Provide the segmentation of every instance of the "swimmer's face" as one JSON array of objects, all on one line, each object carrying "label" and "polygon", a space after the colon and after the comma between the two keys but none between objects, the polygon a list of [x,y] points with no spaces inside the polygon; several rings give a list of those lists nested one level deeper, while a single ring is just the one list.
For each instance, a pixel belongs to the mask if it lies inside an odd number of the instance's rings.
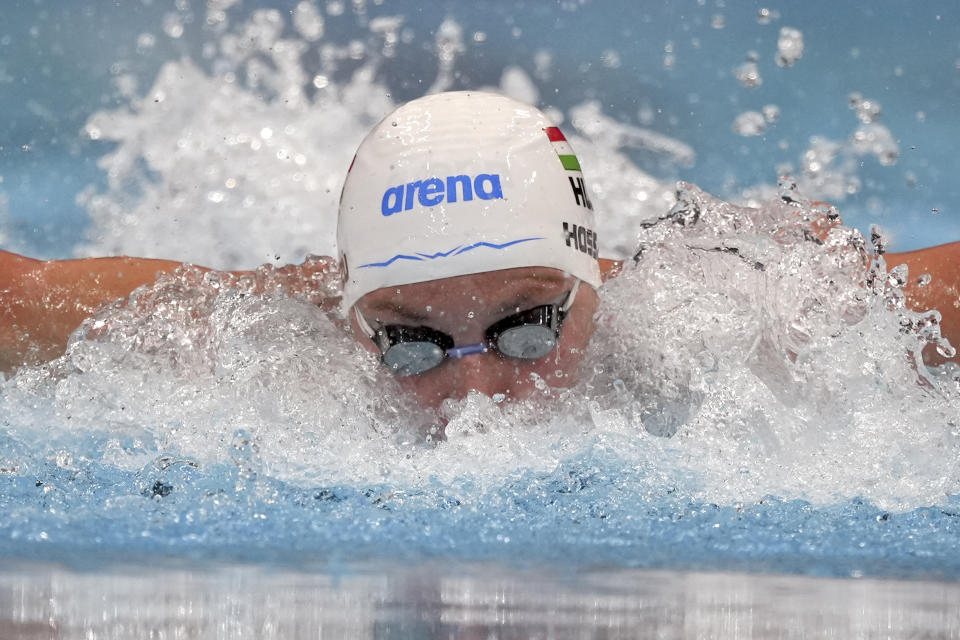
[{"label": "swimmer's face", "polygon": [[[482,343],[487,328],[503,318],[534,307],[559,301],[573,287],[575,280],[555,268],[529,267],[490,272],[380,289],[365,295],[356,305],[372,326],[389,325],[426,326],[450,335],[457,346]],[[555,388],[574,384],[577,368],[594,328],[593,317],[597,307],[597,295],[590,285],[581,284],[563,324],[558,347],[544,358],[533,360],[503,357],[492,351],[456,358],[447,358],[438,366],[419,375],[398,377],[400,384],[415,395],[424,407],[438,407],[446,398],[461,399],[472,389],[491,397],[502,393],[510,401],[530,396],[539,377]],[[372,352],[379,354],[377,347],[358,327],[355,316],[351,314],[353,330],[359,341]]]}]

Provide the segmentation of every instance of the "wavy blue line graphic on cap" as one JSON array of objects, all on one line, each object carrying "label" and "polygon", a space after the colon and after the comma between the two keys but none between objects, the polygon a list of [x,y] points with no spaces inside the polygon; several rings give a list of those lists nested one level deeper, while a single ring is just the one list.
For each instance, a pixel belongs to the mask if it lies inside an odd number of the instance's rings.
[{"label": "wavy blue line graphic on cap", "polygon": [[482,241],[467,246],[459,245],[448,251],[431,254],[419,253],[415,255],[399,254],[394,256],[387,261],[363,264],[357,268],[386,267],[399,260],[424,261],[457,256],[469,251],[482,247],[498,250],[502,250],[511,246],[518,244],[532,241],[543,240],[543,237],[530,237],[510,241],[502,244],[493,243]]}]

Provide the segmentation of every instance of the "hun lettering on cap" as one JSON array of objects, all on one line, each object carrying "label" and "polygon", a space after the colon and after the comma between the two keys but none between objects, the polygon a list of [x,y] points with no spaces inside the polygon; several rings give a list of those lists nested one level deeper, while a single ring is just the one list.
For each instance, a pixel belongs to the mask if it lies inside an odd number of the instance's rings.
[{"label": "hun lettering on cap", "polygon": [[432,207],[444,202],[452,203],[472,201],[475,197],[482,200],[503,199],[501,175],[481,173],[472,178],[467,175],[448,176],[444,179],[433,177],[395,186],[386,189],[382,197],[381,212],[383,216],[390,216],[398,212],[412,209],[416,203],[423,207]]}]

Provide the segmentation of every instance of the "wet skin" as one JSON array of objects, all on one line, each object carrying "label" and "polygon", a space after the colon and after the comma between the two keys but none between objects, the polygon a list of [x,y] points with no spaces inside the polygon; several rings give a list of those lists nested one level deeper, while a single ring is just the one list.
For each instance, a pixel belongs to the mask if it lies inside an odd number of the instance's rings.
[{"label": "wet skin", "polygon": [[[541,305],[557,302],[573,287],[575,279],[556,269],[540,267],[529,267],[503,270],[380,289],[366,295],[356,303],[370,325],[394,324],[431,327],[450,335],[457,346],[480,343],[487,327],[507,316]],[[446,398],[461,399],[472,389],[491,397],[499,393],[511,400],[523,399],[534,391],[537,375],[554,388],[574,385],[577,368],[594,328],[593,318],[598,302],[597,294],[588,284],[581,283],[574,302],[563,323],[558,348],[542,359],[530,360],[505,357],[489,352],[448,359],[435,368],[420,375],[398,377],[401,387],[415,395],[422,407],[437,408]],[[379,355],[377,347],[358,327],[355,316],[351,313],[351,322],[355,336],[369,350]]]}]

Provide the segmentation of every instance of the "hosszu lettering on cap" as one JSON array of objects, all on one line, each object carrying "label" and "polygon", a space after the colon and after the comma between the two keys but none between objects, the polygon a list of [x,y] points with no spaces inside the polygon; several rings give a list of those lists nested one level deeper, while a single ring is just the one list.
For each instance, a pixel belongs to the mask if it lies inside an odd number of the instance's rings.
[{"label": "hosszu lettering on cap", "polygon": [[445,179],[433,177],[391,187],[385,190],[381,203],[381,212],[383,216],[390,216],[398,212],[412,209],[416,203],[423,207],[433,207],[445,201],[449,203],[473,201],[474,197],[484,200],[503,199],[500,174],[481,173],[472,178],[467,175],[449,176]]}]

